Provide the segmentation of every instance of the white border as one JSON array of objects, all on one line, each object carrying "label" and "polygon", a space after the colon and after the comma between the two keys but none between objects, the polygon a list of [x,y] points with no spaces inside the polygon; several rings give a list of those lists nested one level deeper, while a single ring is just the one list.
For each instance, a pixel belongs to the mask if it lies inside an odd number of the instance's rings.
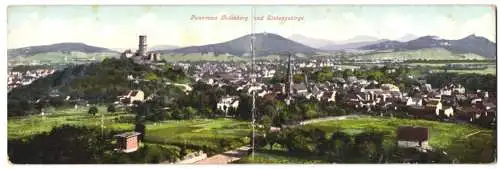
[{"label": "white border", "polygon": [[254,0],[250,1],[242,0],[213,0],[209,1],[201,0],[182,0],[177,1],[169,0],[143,0],[139,1],[129,0],[72,0],[68,1],[54,0],[7,0],[1,3],[10,4],[30,4],[49,5],[56,4],[69,4],[73,5],[78,4],[84,4],[91,5],[95,4],[104,5],[104,4],[109,5],[142,5],[151,4],[192,5],[198,5],[202,4],[209,5],[224,5],[231,4],[244,5],[251,4],[274,5],[299,4],[303,5],[312,4],[499,4],[494,0],[442,0],[439,2],[430,0],[408,1],[386,0],[382,1],[364,0],[346,0],[342,1],[320,0],[275,0],[271,2],[267,0]]},{"label": "white border", "polygon": [[[254,0],[250,1],[238,0],[213,0],[209,2],[202,0],[184,0],[175,2],[164,0],[142,0],[138,1],[126,0],[69,0],[65,1],[57,0],[1,0],[2,7],[0,10],[0,14],[2,18],[2,22],[0,28],[0,32],[4,31],[0,35],[4,40],[0,42],[0,48],[3,53],[3,57],[7,60],[6,49],[6,42],[7,24],[6,8],[10,5],[105,5],[198,5],[296,5],[310,5],[333,4],[426,4],[494,4],[498,6],[499,0],[456,0],[452,1],[420,0],[406,1],[386,0],[382,1],[364,0],[345,0],[332,2],[331,0],[275,0],[271,3],[267,0]],[[49,168],[83,168],[90,167],[98,169],[101,168],[112,168],[117,167],[124,168],[142,168],[146,167],[151,168],[200,168],[232,168],[237,167],[241,169],[269,168],[270,167],[293,169],[306,167],[323,168],[325,169],[334,167],[337,168],[360,168],[387,169],[388,167],[403,168],[452,168],[456,169],[463,168],[471,169],[482,168],[496,168],[498,164],[472,165],[407,165],[397,164],[379,165],[375,164],[367,165],[353,165],[355,164],[343,165],[328,164],[322,165],[147,165],[74,165],[10,165],[8,161],[7,150],[7,103],[6,99],[7,91],[6,83],[4,83],[4,87],[0,87],[0,91],[4,94],[0,101],[5,105],[0,109],[4,116],[0,119],[3,125],[4,129],[0,131],[2,138],[0,144],[1,151],[4,158],[1,162],[0,168],[6,167],[13,168]],[[0,77],[0,81],[7,82],[7,62],[1,62]],[[497,46],[497,57],[499,52]],[[497,77],[497,88],[499,86]]]}]

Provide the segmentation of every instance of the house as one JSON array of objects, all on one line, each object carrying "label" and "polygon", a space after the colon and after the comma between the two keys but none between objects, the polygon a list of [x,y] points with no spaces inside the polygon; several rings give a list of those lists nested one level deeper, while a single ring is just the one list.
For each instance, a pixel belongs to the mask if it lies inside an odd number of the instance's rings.
[{"label": "house", "polygon": [[418,106],[422,106],[422,98],[416,97],[408,97],[406,101],[406,105],[409,106],[415,105]]},{"label": "house", "polygon": [[468,108],[458,108],[457,111],[457,115],[459,119],[464,120],[471,122],[474,122],[478,120],[487,120],[492,121],[492,122],[496,120],[496,111],[488,111],[484,109],[471,107],[466,107]]},{"label": "house", "polygon": [[303,83],[298,83],[300,84],[295,84],[292,86],[294,93],[296,93],[298,95],[303,95],[305,96],[307,92],[307,88],[305,84]]},{"label": "house", "polygon": [[239,104],[239,101],[236,96],[226,96],[222,98],[221,99],[217,104],[217,108],[218,110],[222,110],[225,114],[227,117],[227,114],[230,108],[234,108],[234,109],[238,108]]},{"label": "house", "polygon": [[382,90],[389,91],[398,91],[398,92],[400,91],[399,87],[395,86],[397,85],[391,84],[382,84],[381,87]]},{"label": "house", "polygon": [[128,94],[124,96],[120,96],[119,99],[121,103],[128,104],[132,104],[136,101],[143,102],[145,98],[144,92],[141,90],[133,90],[128,93]]},{"label": "house", "polygon": [[258,97],[262,97],[269,93],[271,93],[266,90],[264,90],[258,93],[257,94]]},{"label": "house", "polygon": [[439,110],[439,114],[441,114],[449,118],[450,117],[454,116],[454,111],[452,107],[445,107],[447,108],[443,108],[442,110]]},{"label": "house", "polygon": [[139,148],[140,141],[138,137],[141,133],[137,132],[127,132],[123,133],[115,135],[115,136],[117,143],[117,148],[114,150],[122,152],[127,153],[133,152],[138,150]]},{"label": "house", "polygon": [[326,92],[322,95],[321,100],[329,102],[335,102],[336,91],[331,91],[333,92]]},{"label": "house", "polygon": [[135,55],[134,54],[130,49],[125,50],[121,55],[121,58],[131,58]]},{"label": "house", "polygon": [[49,96],[52,97],[59,97],[60,95],[60,94],[59,90],[55,89],[53,91],[52,89],[49,93]]},{"label": "house", "polygon": [[435,114],[438,115],[439,115],[439,110],[443,109],[442,108],[442,104],[440,100],[441,99],[428,99],[425,103],[425,105],[426,109],[433,110],[434,110]]},{"label": "house", "polygon": [[397,143],[398,147],[405,148],[422,148],[426,149],[430,148],[428,144],[429,136],[429,129],[425,127],[409,126],[402,126],[397,129]]}]

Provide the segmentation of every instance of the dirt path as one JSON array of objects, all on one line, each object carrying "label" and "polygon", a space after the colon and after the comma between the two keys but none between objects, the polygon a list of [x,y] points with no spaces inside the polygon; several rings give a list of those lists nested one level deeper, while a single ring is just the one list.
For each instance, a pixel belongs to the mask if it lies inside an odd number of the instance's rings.
[{"label": "dirt path", "polygon": [[248,145],[239,148],[235,150],[228,151],[221,154],[215,155],[211,157],[192,163],[194,164],[227,164],[240,159],[246,155],[247,155],[249,150],[250,150],[250,146]]},{"label": "dirt path", "polygon": [[465,138],[467,138],[471,136],[479,133],[483,131],[480,130],[475,132],[474,132],[465,136]]}]

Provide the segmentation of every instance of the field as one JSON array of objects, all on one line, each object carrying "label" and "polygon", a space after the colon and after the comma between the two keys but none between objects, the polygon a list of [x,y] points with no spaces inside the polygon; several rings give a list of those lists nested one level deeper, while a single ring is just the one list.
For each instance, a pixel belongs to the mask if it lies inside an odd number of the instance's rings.
[{"label": "field", "polygon": [[464,124],[444,123],[433,121],[406,119],[401,119],[395,118],[391,119],[379,118],[363,118],[359,119],[351,119],[336,121],[331,121],[323,122],[307,125],[307,127],[312,127],[319,128],[330,133],[340,129],[348,133],[358,130],[363,130],[374,129],[376,130],[391,133],[385,137],[386,144],[392,144],[396,136],[396,131],[398,127],[407,125],[412,126],[419,126],[428,127],[430,131],[430,138],[429,145],[435,148],[445,149],[458,139],[465,139],[465,136],[480,130],[483,131],[480,135],[484,135],[486,139],[493,139],[493,130],[482,129],[469,125]]},{"label": "field", "polygon": [[428,49],[424,49],[411,51],[406,51],[390,52],[384,53],[368,54],[364,55],[356,56],[357,58],[376,59],[403,59],[412,60],[416,59],[427,60],[459,60],[472,59],[483,60],[484,58],[485,57],[474,54],[456,54],[449,51],[445,49],[439,48],[432,48]]},{"label": "field", "polygon": [[[306,125],[305,127],[319,128],[326,132],[328,136],[337,131],[343,131],[349,134],[353,134],[373,129],[377,131],[388,132],[384,139],[384,147],[388,147],[395,144],[396,138],[396,131],[399,126],[409,125],[412,126],[421,126],[428,127],[430,131],[430,137],[429,144],[432,148],[442,150],[448,153],[449,155],[458,159],[463,163],[476,163],[481,162],[497,147],[484,147],[484,145],[491,145],[496,143],[496,132],[489,129],[484,129],[466,124],[462,124],[444,123],[432,121],[408,119],[401,119],[373,118],[368,117],[364,118],[322,122]],[[263,150],[256,154],[254,161],[247,157],[239,161],[242,163],[317,163],[319,162],[305,157],[299,157],[290,155],[283,150]]]},{"label": "field", "polygon": [[337,67],[343,69],[341,70],[348,69],[358,69],[361,67],[359,66],[345,65],[334,65]]},{"label": "field", "polygon": [[[472,73],[481,74],[487,74],[496,75],[496,66],[489,66],[485,69],[467,70],[447,70],[447,72],[457,73],[462,74]],[[433,71],[438,72],[444,72],[444,70],[442,69],[433,69]]]},{"label": "field", "polygon": [[[88,108],[83,108],[75,109],[67,108],[65,109],[53,109],[49,110],[45,116],[38,115],[34,115],[22,117],[9,117],[8,122],[8,139],[14,139],[24,137],[43,132],[50,131],[54,127],[59,126],[65,124],[82,125],[93,126],[101,126],[101,118],[100,113],[94,117],[87,115]],[[104,112],[104,127],[107,128],[128,130],[133,129],[133,124],[120,122],[120,119],[134,119],[133,115],[122,112],[118,112],[113,114],[106,113],[106,107],[98,107],[99,112]]]},{"label": "field", "polygon": [[[187,141],[191,145],[201,146],[205,145],[210,146],[218,145],[218,141],[223,138],[228,139],[241,139],[245,142],[248,142],[242,138],[250,134],[250,127],[248,122],[229,119],[199,119],[195,120],[171,120],[160,122],[146,124],[146,141],[150,140],[152,143],[173,144],[181,144]],[[87,114],[88,108],[80,108],[76,110],[71,108],[54,110],[49,111],[48,115],[43,116],[39,115],[35,115],[24,117],[8,118],[8,139],[13,139],[20,138],[43,132],[49,131],[54,127],[67,124],[94,126],[101,126],[101,112],[104,112],[104,129],[121,130],[133,130],[134,126],[134,115],[123,112],[109,113],[106,112],[106,107],[100,106],[98,114],[94,117]]]},{"label": "field", "polygon": [[179,145],[185,143],[200,146],[206,146],[214,148],[219,144],[219,140],[223,139],[234,140],[238,140],[240,139],[244,142],[249,142],[249,139],[243,139],[251,133],[250,127],[248,122],[229,119],[218,119],[214,120],[204,119],[199,119],[195,120],[167,121],[159,123],[146,125],[147,130],[146,141]]}]

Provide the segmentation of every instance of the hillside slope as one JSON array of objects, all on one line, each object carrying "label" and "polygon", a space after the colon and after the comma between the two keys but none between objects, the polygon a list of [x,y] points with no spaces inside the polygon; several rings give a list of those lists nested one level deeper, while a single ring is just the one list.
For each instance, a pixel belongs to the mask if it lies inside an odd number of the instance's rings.
[{"label": "hillside slope", "polygon": [[[255,52],[256,56],[266,56],[287,51],[294,53],[300,53],[308,55],[312,55],[321,50],[310,47],[294,41],[288,39],[276,34],[268,33],[259,33],[255,34],[255,38],[254,42],[255,46]],[[180,53],[184,54],[197,53],[208,53],[213,52],[219,54],[228,54],[236,56],[248,56],[250,52],[251,40],[250,41],[251,35],[247,35],[225,42],[219,43],[200,46],[194,46],[181,48],[170,50],[164,50],[159,52],[163,54],[172,53]]]},{"label": "hillside slope", "polygon": [[79,52],[88,54],[93,53],[119,53],[110,49],[100,47],[92,46],[82,43],[58,43],[56,44],[46,45],[36,46],[32,46],[20,48],[12,49],[8,49],[7,53],[9,58],[13,57],[22,56],[28,57],[44,53],[57,52],[64,53],[68,54],[72,52]]},{"label": "hillside slope", "polygon": [[422,37],[406,42],[392,41],[388,41],[369,45],[361,47],[358,49],[367,50],[381,51],[383,50],[406,51],[434,48],[442,48],[447,50],[453,53],[458,55],[471,53],[482,56],[489,59],[496,59],[496,44],[483,37],[471,35],[464,38],[456,40],[450,40],[442,39],[436,36],[426,36]]}]

